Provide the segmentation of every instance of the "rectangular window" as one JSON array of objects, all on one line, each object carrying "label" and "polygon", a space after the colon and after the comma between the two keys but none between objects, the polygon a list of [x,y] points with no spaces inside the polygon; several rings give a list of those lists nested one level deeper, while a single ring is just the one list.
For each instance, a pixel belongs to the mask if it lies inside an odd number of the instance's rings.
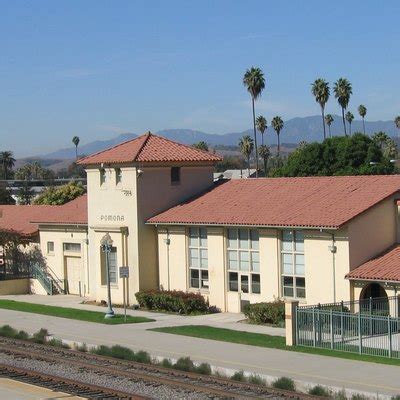
[{"label": "rectangular window", "polygon": [[48,255],[50,253],[54,253],[54,242],[52,241],[48,241],[47,244],[47,251]]},{"label": "rectangular window", "polygon": [[100,185],[103,185],[105,183],[106,179],[106,172],[104,168],[101,168],[100,171]]},{"label": "rectangular window", "polygon": [[121,184],[122,180],[122,172],[121,168],[116,168],[115,171],[116,181],[116,185],[117,185]]},{"label": "rectangular window", "polygon": [[77,243],[63,243],[63,247],[64,251],[73,252],[81,252],[81,244]]},{"label": "rectangular window", "polygon": [[[110,284],[116,284],[117,282],[117,251],[116,247],[112,247],[110,253],[108,254],[109,268],[110,280]],[[100,247],[101,257],[101,284],[106,286],[107,282],[106,259],[106,255]]]},{"label": "rectangular window", "polygon": [[282,292],[284,297],[300,298],[305,298],[306,294],[305,281],[304,243],[304,233],[301,231],[287,231],[282,232],[281,250],[282,282]]},{"label": "rectangular window", "polygon": [[252,229],[237,229],[233,228],[228,230],[227,235],[227,262],[229,285],[229,291],[236,291],[240,290],[243,293],[249,293],[260,294],[260,274],[259,251],[259,235],[258,230]]},{"label": "rectangular window", "polygon": [[180,181],[180,167],[172,167],[171,170],[171,183],[174,184],[178,184]]},{"label": "rectangular window", "polygon": [[193,228],[195,227],[189,229],[188,242],[188,257],[189,263],[190,283],[190,287],[201,289],[209,289],[208,264],[207,230],[204,228]]}]

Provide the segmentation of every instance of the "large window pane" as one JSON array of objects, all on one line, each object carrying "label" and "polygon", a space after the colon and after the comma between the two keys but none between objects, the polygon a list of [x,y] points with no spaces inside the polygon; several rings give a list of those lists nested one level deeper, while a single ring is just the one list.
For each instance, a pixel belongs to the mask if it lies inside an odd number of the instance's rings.
[{"label": "large window pane", "polygon": [[197,247],[199,246],[198,229],[199,228],[190,228],[189,233],[189,246]]},{"label": "large window pane", "polygon": [[252,230],[250,231],[251,243],[251,248],[254,250],[258,250],[259,248],[259,234],[258,230]]},{"label": "large window pane", "polygon": [[112,248],[112,249],[108,256],[109,264],[110,283],[116,283],[117,281],[117,257],[116,248]]},{"label": "large window pane", "polygon": [[200,252],[200,267],[204,269],[208,268],[208,250],[204,249],[201,249]]},{"label": "large window pane", "polygon": [[229,290],[232,291],[238,291],[238,273],[234,272],[230,272],[229,275]]},{"label": "large window pane", "polygon": [[256,294],[260,294],[260,275],[258,274],[253,274],[251,275],[252,283],[252,293]]},{"label": "large window pane", "polygon": [[293,255],[291,254],[284,254],[282,255],[283,265],[283,273],[292,275],[293,273]]},{"label": "large window pane", "polygon": [[249,271],[250,269],[250,256],[249,252],[244,251],[240,251],[239,253],[240,265],[240,270],[243,271]]},{"label": "large window pane", "polygon": [[244,293],[248,293],[249,291],[249,279],[248,275],[241,275],[241,291]]},{"label": "large window pane", "polygon": [[199,251],[200,250],[191,248],[190,250],[189,248],[189,257],[190,267],[198,268],[199,266]]},{"label": "large window pane", "polygon": [[190,286],[194,288],[199,288],[199,270],[195,269],[191,269],[190,272]]},{"label": "large window pane", "polygon": [[233,249],[236,248],[237,248],[237,229],[229,229],[228,232],[228,247]]},{"label": "large window pane", "polygon": [[239,229],[239,246],[241,249],[245,249],[249,248],[249,237],[248,230],[246,229]]},{"label": "large window pane", "polygon": [[228,263],[229,269],[237,270],[238,268],[238,254],[236,250],[232,250],[228,251]]},{"label": "large window pane", "polygon": [[296,254],[295,257],[295,274],[298,275],[304,275],[305,273],[304,259],[304,255]]},{"label": "large window pane", "polygon": [[303,252],[304,250],[304,233],[301,231],[296,231],[295,234],[295,250],[298,252]]},{"label": "large window pane", "polygon": [[200,246],[203,247],[207,247],[207,230],[205,228],[201,228],[199,229],[200,239]]},{"label": "large window pane", "polygon": [[208,271],[202,270],[201,273],[201,287],[204,288],[209,288]]},{"label": "large window pane", "polygon": [[285,251],[292,251],[293,249],[293,235],[292,231],[290,231],[285,230],[282,234],[282,249]]},{"label": "large window pane", "polygon": [[259,253],[257,252],[252,252],[251,256],[252,262],[252,271],[257,272],[261,271],[260,270],[259,259]]}]

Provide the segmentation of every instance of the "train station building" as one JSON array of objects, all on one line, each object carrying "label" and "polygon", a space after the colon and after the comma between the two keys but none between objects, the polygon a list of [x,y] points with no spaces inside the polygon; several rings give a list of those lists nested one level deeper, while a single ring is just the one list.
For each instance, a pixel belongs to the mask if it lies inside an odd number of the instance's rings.
[{"label": "train station building", "polygon": [[[107,296],[104,254],[101,249],[101,239],[108,232],[114,242],[109,256],[111,289],[113,302],[122,303],[122,282],[117,271],[120,266],[129,266],[128,294],[130,304],[137,302],[134,295],[139,290],[156,289],[192,291],[201,293],[221,311],[239,312],[245,303],[270,301],[276,298],[295,299],[307,304],[324,303],[396,294],[400,284],[399,215],[400,175],[378,176],[270,178],[213,181],[214,166],[220,160],[219,156],[171,141],[162,137],[148,133],[132,140],[79,160],[87,172],[87,194],[63,206],[1,206],[0,229],[12,229],[29,234],[29,242],[39,244],[50,271],[59,280],[65,282],[69,293],[88,296],[98,301],[105,300]],[[31,207],[21,214],[21,207]],[[24,226],[16,226],[17,218]]]}]

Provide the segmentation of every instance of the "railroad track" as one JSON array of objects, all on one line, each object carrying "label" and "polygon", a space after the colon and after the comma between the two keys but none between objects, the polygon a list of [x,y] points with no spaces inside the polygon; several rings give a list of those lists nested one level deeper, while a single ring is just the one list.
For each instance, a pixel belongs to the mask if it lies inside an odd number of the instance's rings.
[{"label": "railroad track", "polygon": [[[273,389],[265,386],[233,381],[228,379],[176,370],[153,365],[121,360],[103,356],[39,344],[21,340],[4,338],[0,338],[0,353],[10,356],[18,360],[32,360],[44,362],[53,365],[59,364],[97,375],[110,377],[116,380],[123,379],[144,384],[147,388],[154,387],[165,387],[176,390],[178,394],[182,394],[181,398],[191,398],[195,393],[199,394],[199,398],[222,399],[302,399],[314,399],[318,397],[305,394]],[[121,390],[119,395],[113,398],[147,398],[131,392],[130,394]],[[93,391],[100,390],[99,385],[93,385]],[[51,379],[53,374],[48,375],[44,378]],[[109,388],[107,390],[116,390],[117,388]],[[0,366],[4,367],[1,361]],[[69,384],[74,384],[73,380]]]}]

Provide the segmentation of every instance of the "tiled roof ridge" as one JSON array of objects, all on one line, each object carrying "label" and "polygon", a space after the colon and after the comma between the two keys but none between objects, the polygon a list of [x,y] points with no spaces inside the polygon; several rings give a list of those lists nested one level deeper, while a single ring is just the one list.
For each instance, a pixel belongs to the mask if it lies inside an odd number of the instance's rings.
[{"label": "tiled roof ridge", "polygon": [[[127,144],[128,143],[135,141],[143,140],[143,142],[147,141],[149,136],[153,134],[149,131],[146,133],[128,140],[124,141],[113,146],[99,151],[88,155],[82,158],[77,161],[78,164],[82,164],[86,159],[99,155],[108,151],[111,149],[114,149]],[[143,147],[143,144],[140,147],[139,151],[136,152],[132,161],[136,158]]]}]

